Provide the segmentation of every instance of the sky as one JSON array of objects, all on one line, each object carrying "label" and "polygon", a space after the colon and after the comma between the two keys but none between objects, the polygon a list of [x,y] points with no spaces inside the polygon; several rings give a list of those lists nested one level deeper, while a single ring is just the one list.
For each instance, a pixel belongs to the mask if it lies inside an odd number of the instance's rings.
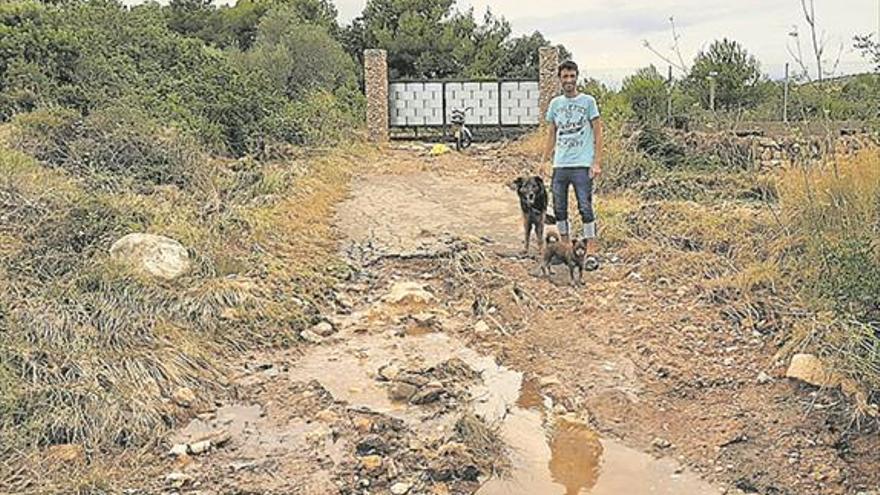
[{"label": "sky", "polygon": [[[714,40],[726,37],[737,40],[761,62],[763,71],[776,80],[783,76],[785,62],[791,62],[794,71],[794,60],[787,50],[787,45],[796,51],[796,40],[800,39],[803,53],[811,53],[808,29],[799,0],[545,0],[538,2],[502,0],[457,0],[456,5],[462,10],[473,7],[479,20],[487,8],[510,21],[514,36],[539,30],[554,43],[562,43],[570,50],[585,76],[596,78],[614,86],[638,68],[654,63],[665,74],[668,64],[644,47],[645,40],[664,56],[672,56],[672,34],[669,18],[673,18],[678,32],[680,50],[685,62],[690,62],[699,51]],[[814,0],[820,35],[826,40],[826,66],[832,66],[839,56],[838,75],[869,71],[871,66],[852,46],[853,35],[873,33],[876,39],[880,21],[880,0]],[[360,14],[367,0],[334,0],[339,13],[339,22],[345,24]],[[798,38],[788,36],[797,26]],[[235,0],[219,0],[229,4]]]}]

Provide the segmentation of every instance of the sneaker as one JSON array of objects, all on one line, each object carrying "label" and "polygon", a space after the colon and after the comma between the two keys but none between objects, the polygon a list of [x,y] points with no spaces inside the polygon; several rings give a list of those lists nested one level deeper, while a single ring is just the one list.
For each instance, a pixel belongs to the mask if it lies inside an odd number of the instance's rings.
[{"label": "sneaker", "polygon": [[599,267],[599,262],[597,257],[593,255],[588,255],[584,261],[584,269],[587,271],[596,271]]}]

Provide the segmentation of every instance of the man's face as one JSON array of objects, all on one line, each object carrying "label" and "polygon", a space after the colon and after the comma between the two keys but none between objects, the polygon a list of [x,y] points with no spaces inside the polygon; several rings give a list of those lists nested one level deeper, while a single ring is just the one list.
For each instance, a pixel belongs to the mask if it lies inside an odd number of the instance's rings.
[{"label": "man's face", "polygon": [[576,71],[568,69],[563,69],[560,74],[560,77],[563,91],[567,93],[571,93],[576,90],[577,78],[578,75]]}]

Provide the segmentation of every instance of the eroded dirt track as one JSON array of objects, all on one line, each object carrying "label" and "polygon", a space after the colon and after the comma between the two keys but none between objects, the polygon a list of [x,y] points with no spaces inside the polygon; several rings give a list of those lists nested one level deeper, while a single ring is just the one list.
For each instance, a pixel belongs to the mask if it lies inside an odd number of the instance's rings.
[{"label": "eroded dirt track", "polygon": [[[369,166],[353,184],[350,199],[339,207],[335,222],[341,235],[340,248],[354,268],[352,278],[336,289],[336,306],[326,309],[324,323],[302,336],[311,343],[302,349],[245,356],[235,379],[239,401],[206,412],[167,442],[191,452],[169,459],[170,487],[204,493],[590,494],[855,493],[877,483],[869,450],[875,444],[837,429],[827,398],[780,379],[773,338],[732,328],[694,286],[648,276],[652,259],[604,253],[601,270],[585,275],[585,287],[570,287],[562,269],[550,280],[537,277],[537,260],[521,255],[521,227],[516,196],[505,185],[520,172],[515,164],[457,156],[433,158],[411,151],[389,152],[388,162]],[[192,452],[192,446],[208,440],[208,452]],[[771,379],[756,381],[763,371]]]}]

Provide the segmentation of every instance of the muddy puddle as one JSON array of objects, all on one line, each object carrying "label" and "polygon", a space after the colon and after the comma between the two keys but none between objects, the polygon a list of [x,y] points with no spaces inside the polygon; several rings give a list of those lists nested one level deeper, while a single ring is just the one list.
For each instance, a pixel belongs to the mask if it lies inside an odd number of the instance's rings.
[{"label": "muddy puddle", "polygon": [[691,473],[683,471],[674,460],[655,458],[599,436],[582,422],[552,415],[552,400],[542,395],[537,381],[525,379],[521,373],[498,365],[493,358],[481,355],[447,334],[430,332],[411,334],[390,332],[386,334],[353,336],[332,347],[319,348],[302,359],[290,372],[294,380],[317,380],[337,399],[402,419],[415,429],[437,431],[451,426],[451,422],[425,412],[425,408],[389,399],[388,390],[379,377],[389,364],[403,368],[427,368],[455,358],[460,359],[481,376],[468,390],[472,406],[477,416],[498,427],[511,455],[512,470],[508,477],[487,479],[476,493],[480,495],[521,495],[642,494],[708,495],[720,493]]},{"label": "muddy puddle", "polygon": [[713,495],[721,493],[695,475],[682,471],[673,460],[655,459],[651,456],[626,447],[617,442],[601,438],[592,430],[580,422],[559,418],[551,425],[545,425],[543,409],[524,409],[516,406],[507,416],[502,425],[501,434],[509,449],[513,467],[509,477],[490,479],[477,491],[476,495],[512,495],[516,494],[569,495],[591,494],[595,495],[646,494],[691,495]]},{"label": "muddy puddle", "polygon": [[402,419],[414,426],[423,420],[424,409],[390,398],[388,388],[380,379],[382,369],[390,365],[402,369],[430,368],[452,359],[459,359],[479,374],[482,382],[469,389],[476,415],[491,423],[503,418],[509,405],[519,396],[521,374],[497,365],[492,358],[480,355],[457,340],[445,334],[436,332],[396,333],[390,331],[388,335],[374,335],[352,336],[335,346],[318,349],[302,358],[289,372],[293,380],[300,381],[316,380],[336,398],[356,407],[361,407]]},{"label": "muddy puddle", "polygon": [[[494,357],[482,355],[443,330],[466,324],[433,305],[434,297],[418,284],[400,283],[375,308],[350,314],[336,321],[339,333],[321,345],[312,347],[288,367],[267,369],[283,383],[317,383],[337,401],[344,402],[348,408],[390,416],[403,422],[418,440],[410,445],[411,450],[451,439],[459,417],[470,411],[498,432],[507,449],[511,468],[504,477],[481,478],[477,495],[509,495],[652,494],[707,495],[720,493],[670,459],[658,459],[597,435],[589,426],[553,403],[542,387],[552,387],[555,380],[539,380],[498,364]],[[272,401],[261,405],[230,405],[194,421],[178,435],[174,441],[188,444],[221,431],[233,437],[237,450],[233,470],[271,456],[279,459],[296,452],[312,438],[327,438],[325,421],[291,415],[271,418]],[[343,441],[330,437],[321,451],[329,457],[328,472],[341,468],[347,456]]]}]

